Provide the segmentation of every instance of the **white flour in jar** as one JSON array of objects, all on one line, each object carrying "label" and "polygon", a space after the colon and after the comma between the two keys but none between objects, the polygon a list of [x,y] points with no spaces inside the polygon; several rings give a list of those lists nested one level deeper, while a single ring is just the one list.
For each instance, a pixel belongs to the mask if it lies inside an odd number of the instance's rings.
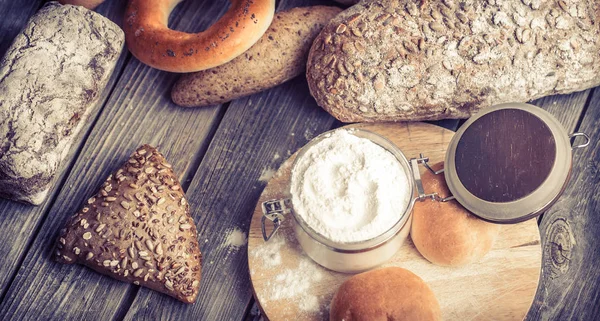
[{"label": "white flour in jar", "polygon": [[380,235],[390,229],[403,215],[411,196],[409,189],[408,175],[395,156],[377,144],[367,139],[354,136],[351,130],[340,129],[332,133],[307,151],[294,167],[291,182],[292,201],[295,211],[308,225],[325,238],[338,243],[347,243],[368,240]]}]

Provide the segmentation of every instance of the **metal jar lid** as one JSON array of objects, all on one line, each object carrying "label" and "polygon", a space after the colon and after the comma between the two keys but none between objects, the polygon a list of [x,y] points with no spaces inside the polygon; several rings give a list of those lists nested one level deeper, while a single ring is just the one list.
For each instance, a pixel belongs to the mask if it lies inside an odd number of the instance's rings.
[{"label": "metal jar lid", "polygon": [[[559,121],[546,111],[533,105],[521,103],[508,103],[487,108],[472,117],[458,130],[450,143],[445,159],[444,172],[446,182],[455,199],[468,210],[485,220],[497,223],[515,223],[527,220],[540,214],[553,204],[562,193],[570,177],[572,161],[572,149],[583,147],[589,145],[589,137],[581,133],[569,135]],[[583,144],[571,147],[571,139],[576,136],[584,136],[587,141]]]}]

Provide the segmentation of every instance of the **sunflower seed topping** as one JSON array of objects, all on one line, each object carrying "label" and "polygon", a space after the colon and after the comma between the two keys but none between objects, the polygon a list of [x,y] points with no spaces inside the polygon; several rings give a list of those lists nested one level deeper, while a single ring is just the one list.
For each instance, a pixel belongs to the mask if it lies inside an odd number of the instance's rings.
[{"label": "sunflower seed topping", "polygon": [[139,277],[143,274],[144,270],[140,268],[140,269],[135,270],[133,274],[135,277]]},{"label": "sunflower seed topping", "polygon": [[151,240],[146,240],[145,243],[147,247],[150,251],[154,251],[154,245]]}]

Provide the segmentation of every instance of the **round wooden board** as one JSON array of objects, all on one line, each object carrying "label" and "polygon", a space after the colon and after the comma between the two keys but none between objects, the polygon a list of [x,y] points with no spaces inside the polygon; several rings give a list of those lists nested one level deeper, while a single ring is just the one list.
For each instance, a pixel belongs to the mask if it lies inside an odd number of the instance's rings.
[{"label": "round wooden board", "polygon": [[[524,320],[535,295],[541,270],[541,251],[539,230],[535,219],[515,225],[504,225],[493,248],[481,261],[459,268],[441,267],[432,264],[422,257],[409,239],[392,259],[383,266],[399,266],[414,272],[427,282],[437,297],[445,320]],[[330,271],[315,263],[303,253],[293,234],[292,217],[286,220],[275,238],[264,243],[261,232],[261,202],[271,199],[281,198],[288,182],[294,154],[283,164],[264,190],[254,211],[249,236],[248,251],[249,269],[255,297],[266,317],[271,321],[288,320],[328,320],[329,303],[340,284],[353,275]],[[399,146],[408,158],[418,157],[420,152],[431,159],[432,164],[443,160],[447,146],[453,136],[453,132],[434,125],[413,122],[407,123],[359,124],[347,126],[364,128],[386,137]]]}]

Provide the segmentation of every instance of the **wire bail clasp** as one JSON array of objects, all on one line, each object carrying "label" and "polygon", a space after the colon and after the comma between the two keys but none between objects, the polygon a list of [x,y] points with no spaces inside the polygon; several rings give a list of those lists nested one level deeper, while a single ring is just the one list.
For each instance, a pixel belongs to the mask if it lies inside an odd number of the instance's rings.
[{"label": "wire bail clasp", "polygon": [[577,137],[582,137],[586,140],[584,142],[576,145],[572,145],[572,150],[573,150],[586,147],[590,144],[590,137],[586,134],[581,132],[577,132],[569,135],[569,138],[572,142],[573,143]]},{"label": "wire bail clasp", "polygon": [[[276,199],[263,202],[261,206],[262,208],[263,215],[261,219],[261,228],[264,241],[269,241],[279,229],[282,223],[285,219],[285,215],[289,214],[292,210],[291,203],[291,199]],[[273,222],[274,228],[272,232],[267,235],[266,226],[266,221],[267,219]]]},{"label": "wire bail clasp", "polygon": [[428,164],[429,158],[422,155],[424,154],[420,154],[419,158],[414,158],[410,159],[411,168],[412,170],[413,176],[417,190],[418,196],[414,199],[417,201],[423,201],[426,199],[430,199],[441,202],[446,202],[455,199],[454,195],[443,198],[439,196],[437,192],[427,194],[424,190],[420,174],[419,165],[423,165],[425,167],[431,172],[436,175],[444,173],[444,169],[441,169],[435,172]]}]

